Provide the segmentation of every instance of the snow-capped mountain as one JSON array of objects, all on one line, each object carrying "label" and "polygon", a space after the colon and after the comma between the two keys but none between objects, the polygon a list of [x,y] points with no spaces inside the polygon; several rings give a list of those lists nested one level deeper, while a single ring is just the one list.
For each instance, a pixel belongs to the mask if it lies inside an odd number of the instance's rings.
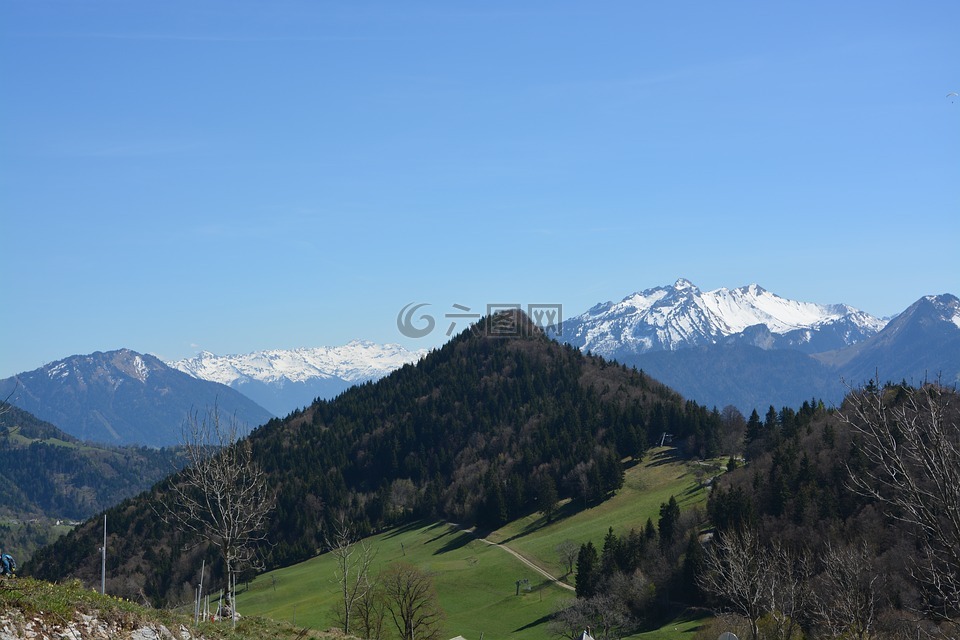
[{"label": "snow-capped mountain", "polygon": [[960,299],[951,294],[925,296],[899,314],[875,337],[849,348],[815,355],[819,361],[843,371],[844,378],[857,385],[880,374],[882,381],[904,379],[913,384],[939,379],[945,384],[954,385],[960,383]]},{"label": "snow-capped mountain", "polygon": [[12,394],[11,403],[46,421],[79,439],[115,445],[143,445],[159,447],[175,445],[181,442],[181,427],[191,414],[218,405],[222,413],[234,417],[243,430],[253,428],[269,420],[272,414],[244,395],[214,382],[198,379],[168,366],[152,355],[138,353],[129,349],[72,356],[0,381],[0,398]]},{"label": "snow-capped mountain", "polygon": [[399,345],[356,340],[342,346],[259,351],[246,354],[220,356],[204,351],[194,357],[168,363],[172,367],[198,378],[221,383],[238,390],[277,415],[283,416],[296,409],[308,405],[318,398],[331,398],[352,385],[380,378],[405,364],[417,362],[426,354],[425,350],[410,351]]},{"label": "snow-capped mountain", "polygon": [[903,379],[914,384],[937,377],[947,384],[960,384],[960,299],[950,294],[925,296],[888,322],[844,304],[827,305],[784,299],[754,284],[730,290],[725,288],[704,292],[683,278],[671,286],[655,287],[626,297],[619,302],[601,303],[579,316],[563,321],[563,339],[575,346],[641,369],[689,398],[708,406],[734,405],[746,412],[754,408],[796,406],[815,397],[833,405],[841,402],[850,385],[861,385],[880,374],[882,381]]},{"label": "snow-capped mountain", "polygon": [[610,357],[642,354],[655,351],[673,351],[690,347],[719,344],[746,344],[768,349],[788,348],[813,353],[841,348],[864,340],[878,333],[885,325],[885,321],[844,304],[826,305],[785,299],[754,284],[730,290],[725,288],[704,292],[687,280],[679,278],[674,285],[657,287],[629,295],[620,301],[598,304],[580,316],[564,321],[563,332],[565,341],[584,350]]}]

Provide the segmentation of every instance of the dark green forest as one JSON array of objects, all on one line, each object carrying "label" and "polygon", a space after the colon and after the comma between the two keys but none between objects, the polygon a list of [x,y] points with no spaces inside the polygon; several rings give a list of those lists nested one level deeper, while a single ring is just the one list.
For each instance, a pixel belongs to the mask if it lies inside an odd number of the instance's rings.
[{"label": "dark green forest", "polygon": [[[550,503],[566,496],[589,504],[604,500],[622,485],[624,461],[641,457],[651,442],[667,431],[693,453],[711,456],[718,451],[720,414],[685,400],[641,373],[549,340],[530,325],[526,337],[509,339],[486,336],[482,326],[464,332],[414,366],[408,365],[376,383],[365,384],[257,429],[249,438],[254,458],[266,473],[275,502],[260,557],[266,567],[284,566],[309,558],[323,547],[324,532],[338,514],[344,514],[364,533],[420,518],[445,518],[488,530],[520,515],[551,507]],[[146,495],[127,501],[110,510],[109,570],[118,593],[147,594],[155,604],[169,604],[188,592],[203,555],[211,553],[163,521],[159,506],[175,477]],[[89,580],[96,576],[97,522],[89,522],[37,555],[27,570],[40,577],[58,580],[72,575]]]},{"label": "dark green forest", "polygon": [[83,443],[47,423],[16,407],[8,406],[0,421],[0,511],[8,516],[23,518],[48,517],[82,520],[150,487],[178,469],[180,457],[175,449],[156,449],[144,447],[113,447]]},{"label": "dark green forest", "polygon": [[601,550],[584,543],[577,560],[577,603],[557,614],[554,624],[559,634],[587,626],[598,630],[596,638],[617,638],[662,619],[663,612],[679,604],[735,614],[720,620],[702,636],[714,638],[724,630],[736,629],[741,638],[787,639],[814,638],[904,639],[918,637],[958,638],[960,613],[960,400],[956,392],[933,384],[917,389],[904,384],[872,385],[852,393],[841,407],[829,410],[817,401],[805,402],[799,410],[770,408],[762,418],[755,410],[743,424],[745,460],[729,459],[728,472],[716,479],[705,512],[679,512],[673,500],[661,506],[659,523],[648,522],[643,531],[609,532]]},{"label": "dark green forest", "polygon": [[23,563],[36,548],[51,541],[64,531],[56,526],[57,521],[81,521],[129,497],[143,492],[183,465],[178,450],[140,447],[112,447],[81,442],[50,424],[14,406],[4,405],[0,421],[0,515],[6,522],[0,529],[0,542],[5,550],[14,554]]}]

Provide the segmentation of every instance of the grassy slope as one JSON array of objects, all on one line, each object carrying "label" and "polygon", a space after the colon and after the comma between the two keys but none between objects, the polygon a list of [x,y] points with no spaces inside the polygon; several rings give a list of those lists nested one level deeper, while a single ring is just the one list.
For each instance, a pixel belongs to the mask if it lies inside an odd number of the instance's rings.
[{"label": "grassy slope", "polygon": [[9,440],[10,445],[17,447],[27,447],[34,443],[45,444],[67,448],[79,449],[81,445],[77,443],[55,438],[33,438],[22,435],[19,431],[19,428],[14,428],[9,431],[7,436]]},{"label": "grassy slope", "polygon": [[668,501],[671,495],[675,496],[682,510],[704,502],[707,495],[695,479],[696,465],[671,458],[672,449],[662,448],[652,450],[643,463],[627,470],[623,489],[614,497],[591,509],[575,511],[576,505],[568,503],[561,508],[560,518],[548,525],[539,513],[516,521],[489,535],[490,540],[504,543],[555,574],[565,571],[559,563],[556,551],[557,545],[568,538],[582,544],[591,540],[600,549],[608,528],[612,526],[618,535],[628,532],[631,528],[642,529],[649,517],[657,523],[660,505]]},{"label": "grassy slope", "polygon": [[[480,632],[500,636],[516,631],[550,613],[559,599],[569,597],[564,589],[549,584],[503,550],[479,541],[471,534],[444,523],[420,523],[376,536],[369,541],[378,551],[374,571],[400,560],[414,564],[435,574],[435,584],[447,617],[448,636],[460,634],[470,637],[479,637]],[[238,596],[239,612],[291,621],[296,617],[296,624],[321,629],[335,626],[332,609],[338,597],[332,558],[324,555],[286,569],[260,576],[247,591]],[[516,579],[528,579],[535,590],[516,597]],[[548,637],[543,633],[530,632],[523,637]]]},{"label": "grassy slope", "polygon": [[[434,572],[437,591],[446,614],[445,637],[459,635],[477,639],[482,631],[487,638],[518,637],[547,640],[546,620],[560,601],[574,597],[572,592],[551,583],[500,548],[481,542],[472,534],[443,523],[420,523],[377,535],[368,541],[377,548],[376,570],[400,559]],[[565,504],[558,518],[548,526],[539,514],[516,521],[489,535],[490,540],[505,543],[555,576],[562,573],[555,549],[564,539],[600,544],[610,525],[619,534],[644,525],[648,517],[656,522],[661,504],[674,494],[684,509],[703,502],[706,494],[695,479],[696,466],[671,459],[667,449],[653,450],[645,462],[628,469],[624,487],[615,497],[595,507],[577,511],[574,504]],[[331,611],[337,599],[333,559],[326,555],[260,576],[238,598],[238,611],[283,620],[318,629],[336,626]],[[660,630],[636,636],[653,640],[691,637],[696,621],[677,621]],[[528,579],[531,590],[516,597],[516,580]]]}]

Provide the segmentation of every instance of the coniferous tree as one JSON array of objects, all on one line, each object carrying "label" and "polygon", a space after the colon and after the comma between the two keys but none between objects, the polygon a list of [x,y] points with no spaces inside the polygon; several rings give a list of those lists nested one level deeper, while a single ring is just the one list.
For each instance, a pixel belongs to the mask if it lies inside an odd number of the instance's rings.
[{"label": "coniferous tree", "polygon": [[757,410],[754,408],[748,419],[747,423],[745,440],[747,445],[761,438],[763,434],[762,426]]},{"label": "coniferous tree", "polygon": [[547,473],[540,481],[538,487],[537,498],[540,511],[543,513],[548,523],[552,521],[557,507],[558,497],[556,485],[552,477]]},{"label": "coniferous tree", "polygon": [[651,541],[655,539],[657,535],[656,527],[654,525],[652,518],[648,518],[645,524],[644,531],[645,538],[649,541]]},{"label": "coniferous tree", "polygon": [[578,598],[589,598],[593,596],[597,593],[600,578],[600,574],[597,551],[592,542],[581,545],[577,560],[576,587],[576,594]]},{"label": "coniferous tree", "polygon": [[609,527],[605,537],[601,554],[601,567],[602,575],[606,576],[610,576],[619,570],[618,559],[620,548],[619,540],[615,534],[613,528]]},{"label": "coniferous tree", "polygon": [[673,542],[675,538],[679,524],[680,513],[680,509],[675,497],[671,495],[670,500],[666,503],[662,503],[660,507],[660,517],[658,523],[661,548],[665,548]]}]

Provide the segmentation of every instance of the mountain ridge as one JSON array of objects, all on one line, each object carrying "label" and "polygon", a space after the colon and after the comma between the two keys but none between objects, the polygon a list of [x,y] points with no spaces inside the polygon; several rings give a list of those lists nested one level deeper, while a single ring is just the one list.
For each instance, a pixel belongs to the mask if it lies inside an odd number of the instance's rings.
[{"label": "mountain ridge", "polygon": [[912,384],[940,378],[942,384],[960,384],[960,300],[954,294],[924,295],[895,318],[873,338],[844,350],[814,355],[816,359],[841,371],[846,379],[857,385],[880,376],[886,381],[903,379]]},{"label": "mountain ridge", "polygon": [[303,347],[292,349],[273,349],[221,356],[205,351],[193,357],[166,363],[172,367],[196,378],[221,383],[241,392],[277,415],[285,415],[294,410],[308,405],[318,398],[329,399],[355,384],[376,380],[405,364],[416,362],[426,355],[426,350],[411,351],[397,344],[381,344],[363,340],[353,340],[345,345],[334,347]]},{"label": "mountain ridge", "polygon": [[197,379],[170,367],[154,356],[123,348],[116,350],[68,357],[0,381],[0,397],[11,396],[9,402],[81,440],[117,445],[131,444],[161,447],[180,443],[182,422],[193,412],[217,405],[226,414],[234,416],[246,430],[272,419],[273,415],[244,395],[224,385]]},{"label": "mountain ridge", "polygon": [[890,319],[881,319],[845,304],[824,305],[787,300],[756,285],[704,292],[682,277],[674,285],[656,287],[626,296],[619,302],[602,303],[563,324],[563,339],[575,346],[637,367],[695,401],[712,406],[734,405],[742,411],[772,406],[795,406],[814,395],[830,404],[839,403],[849,389],[879,376],[884,380],[903,380],[915,384],[935,377],[948,384],[960,384],[960,300],[951,294],[927,295]]},{"label": "mountain ridge", "polygon": [[[627,353],[638,355],[659,350],[673,351],[692,346],[701,346],[739,339],[762,348],[794,348],[810,354],[856,343],[876,334],[887,322],[846,304],[822,304],[790,300],[777,295],[754,283],[733,289],[722,288],[704,292],[687,279],[680,278],[671,286],[660,286],[633,293],[618,301],[597,304],[586,312],[563,322],[564,340],[577,347],[606,356],[621,356]],[[758,344],[755,335],[757,326],[765,328],[768,334],[765,341]]]}]

